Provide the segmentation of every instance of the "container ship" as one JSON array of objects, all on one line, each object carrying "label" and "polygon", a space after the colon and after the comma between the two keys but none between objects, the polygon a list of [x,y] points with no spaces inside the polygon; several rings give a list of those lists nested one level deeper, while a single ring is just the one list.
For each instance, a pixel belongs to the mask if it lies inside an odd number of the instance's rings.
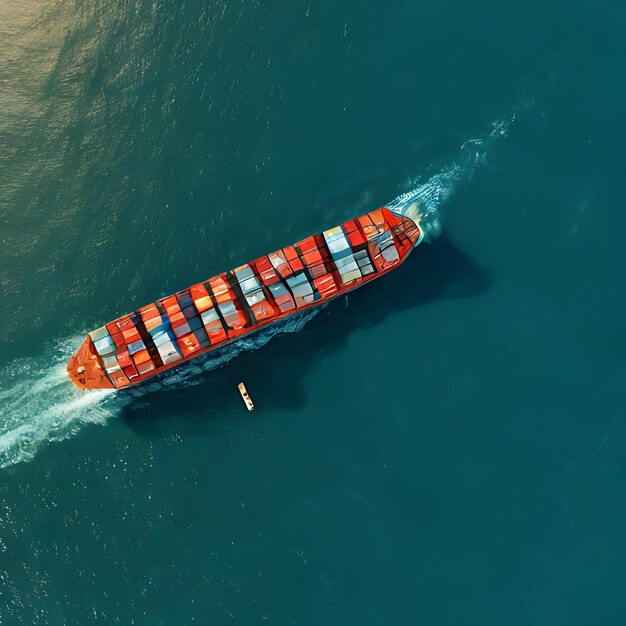
[{"label": "container ship", "polygon": [[262,257],[150,304],[90,332],[68,363],[67,369],[70,380],[82,390],[99,389],[121,389],[138,383],[290,316],[325,303],[387,273],[401,264],[424,237],[417,214],[409,216],[383,207]]}]

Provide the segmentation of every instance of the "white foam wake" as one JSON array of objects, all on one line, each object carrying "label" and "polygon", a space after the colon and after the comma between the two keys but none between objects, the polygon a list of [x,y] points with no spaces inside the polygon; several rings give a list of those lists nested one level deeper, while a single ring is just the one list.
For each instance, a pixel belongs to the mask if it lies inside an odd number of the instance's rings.
[{"label": "white foam wake", "polygon": [[471,180],[478,168],[488,166],[488,156],[495,142],[506,136],[511,125],[515,120],[517,114],[513,113],[510,118],[496,121],[492,123],[490,131],[484,136],[467,140],[463,143],[455,160],[442,168],[435,174],[427,177],[419,176],[408,181],[404,187],[410,188],[386,206],[398,214],[406,215],[421,225],[426,241],[431,241],[438,236],[441,230],[441,221],[440,209],[442,204],[448,200],[459,184]]},{"label": "white foam wake", "polygon": [[[180,388],[202,382],[201,374],[226,364],[242,352],[258,349],[278,334],[298,332],[320,309],[314,309],[257,332],[221,349],[167,372],[140,386],[129,388],[122,397],[113,390],[81,392],[68,380],[65,369],[67,361],[83,340],[85,335],[55,342],[38,357],[19,359],[0,370],[0,468],[31,459],[40,447],[48,442],[62,440],[74,434],[85,424],[102,423],[118,413],[124,403],[135,400],[148,392]],[[461,147],[457,158],[433,175],[417,177],[408,181],[405,187],[409,190],[387,205],[392,210],[419,220],[427,238],[431,240],[440,232],[440,207],[451,195],[460,183],[470,180],[478,168],[488,164],[487,157],[494,142],[505,135],[515,118],[514,114],[510,119],[497,121],[485,136],[466,141]]]},{"label": "white foam wake", "polygon": [[320,311],[319,307],[263,329],[232,344],[167,372],[142,385],[128,389],[123,398],[114,390],[100,390],[81,392],[67,378],[66,363],[84,339],[84,335],[54,342],[39,357],[18,359],[0,370],[0,468],[31,459],[41,447],[49,442],[63,440],[78,432],[85,424],[103,424],[108,419],[118,414],[123,405],[151,391],[177,389],[202,382],[201,374],[226,364],[242,352],[255,350],[263,346],[278,334],[299,332],[308,321]]},{"label": "white foam wake", "polygon": [[5,467],[14,463],[32,458],[36,451],[43,442],[61,440],[77,431],[82,424],[89,422],[103,422],[111,413],[107,406],[107,401],[114,392],[102,390],[89,394],[82,393],[68,380],[65,368],[67,361],[84,338],[75,337],[70,339],[56,342],[36,358],[23,358],[11,363],[0,371],[0,467]]}]

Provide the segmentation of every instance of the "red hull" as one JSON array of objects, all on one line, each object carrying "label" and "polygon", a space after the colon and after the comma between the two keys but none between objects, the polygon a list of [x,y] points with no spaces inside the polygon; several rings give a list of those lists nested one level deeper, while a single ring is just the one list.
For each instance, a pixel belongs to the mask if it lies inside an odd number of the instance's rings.
[{"label": "red hull", "polygon": [[121,388],[138,383],[285,318],[324,303],[382,275],[400,265],[422,238],[422,232],[411,219],[382,208],[306,239],[148,305],[129,315],[121,317],[90,333],[68,364],[68,376],[80,389]]}]

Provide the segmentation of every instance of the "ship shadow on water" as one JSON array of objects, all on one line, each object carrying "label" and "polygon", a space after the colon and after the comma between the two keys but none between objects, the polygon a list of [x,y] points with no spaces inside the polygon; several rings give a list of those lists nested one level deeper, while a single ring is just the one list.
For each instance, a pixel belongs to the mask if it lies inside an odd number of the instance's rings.
[{"label": "ship shadow on water", "polygon": [[488,273],[476,264],[444,234],[434,244],[420,246],[401,267],[369,285],[350,293],[348,299],[340,297],[323,309],[298,332],[277,335],[266,345],[251,352],[243,352],[232,361],[217,369],[196,374],[191,385],[179,388],[150,390],[124,404],[120,415],[133,430],[145,436],[162,436],[160,424],[167,415],[193,423],[224,417],[225,412],[239,407],[245,416],[245,408],[237,390],[237,384],[242,380],[247,383],[255,404],[255,418],[268,409],[294,410],[307,402],[302,382],[308,369],[314,364],[343,348],[352,332],[381,324],[391,314],[415,308],[436,300],[470,298],[485,292],[489,284]]}]

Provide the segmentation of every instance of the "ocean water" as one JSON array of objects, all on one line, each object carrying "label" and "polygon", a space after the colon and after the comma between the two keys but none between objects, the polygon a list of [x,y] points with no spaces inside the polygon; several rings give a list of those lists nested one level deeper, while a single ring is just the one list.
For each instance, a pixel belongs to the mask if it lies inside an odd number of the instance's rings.
[{"label": "ocean water", "polygon": [[[264,624],[317,626],[622,625],[626,622],[626,503],[623,480],[626,469],[626,264],[624,192],[626,6],[620,2],[426,2],[139,0],[131,2],[71,0],[0,0],[0,625],[27,624]],[[80,393],[65,379],[65,362],[89,330],[140,305],[395,199],[428,215],[430,236],[400,269],[353,294],[162,379],[125,392]],[[235,387],[244,379],[257,407],[248,414]]]}]

